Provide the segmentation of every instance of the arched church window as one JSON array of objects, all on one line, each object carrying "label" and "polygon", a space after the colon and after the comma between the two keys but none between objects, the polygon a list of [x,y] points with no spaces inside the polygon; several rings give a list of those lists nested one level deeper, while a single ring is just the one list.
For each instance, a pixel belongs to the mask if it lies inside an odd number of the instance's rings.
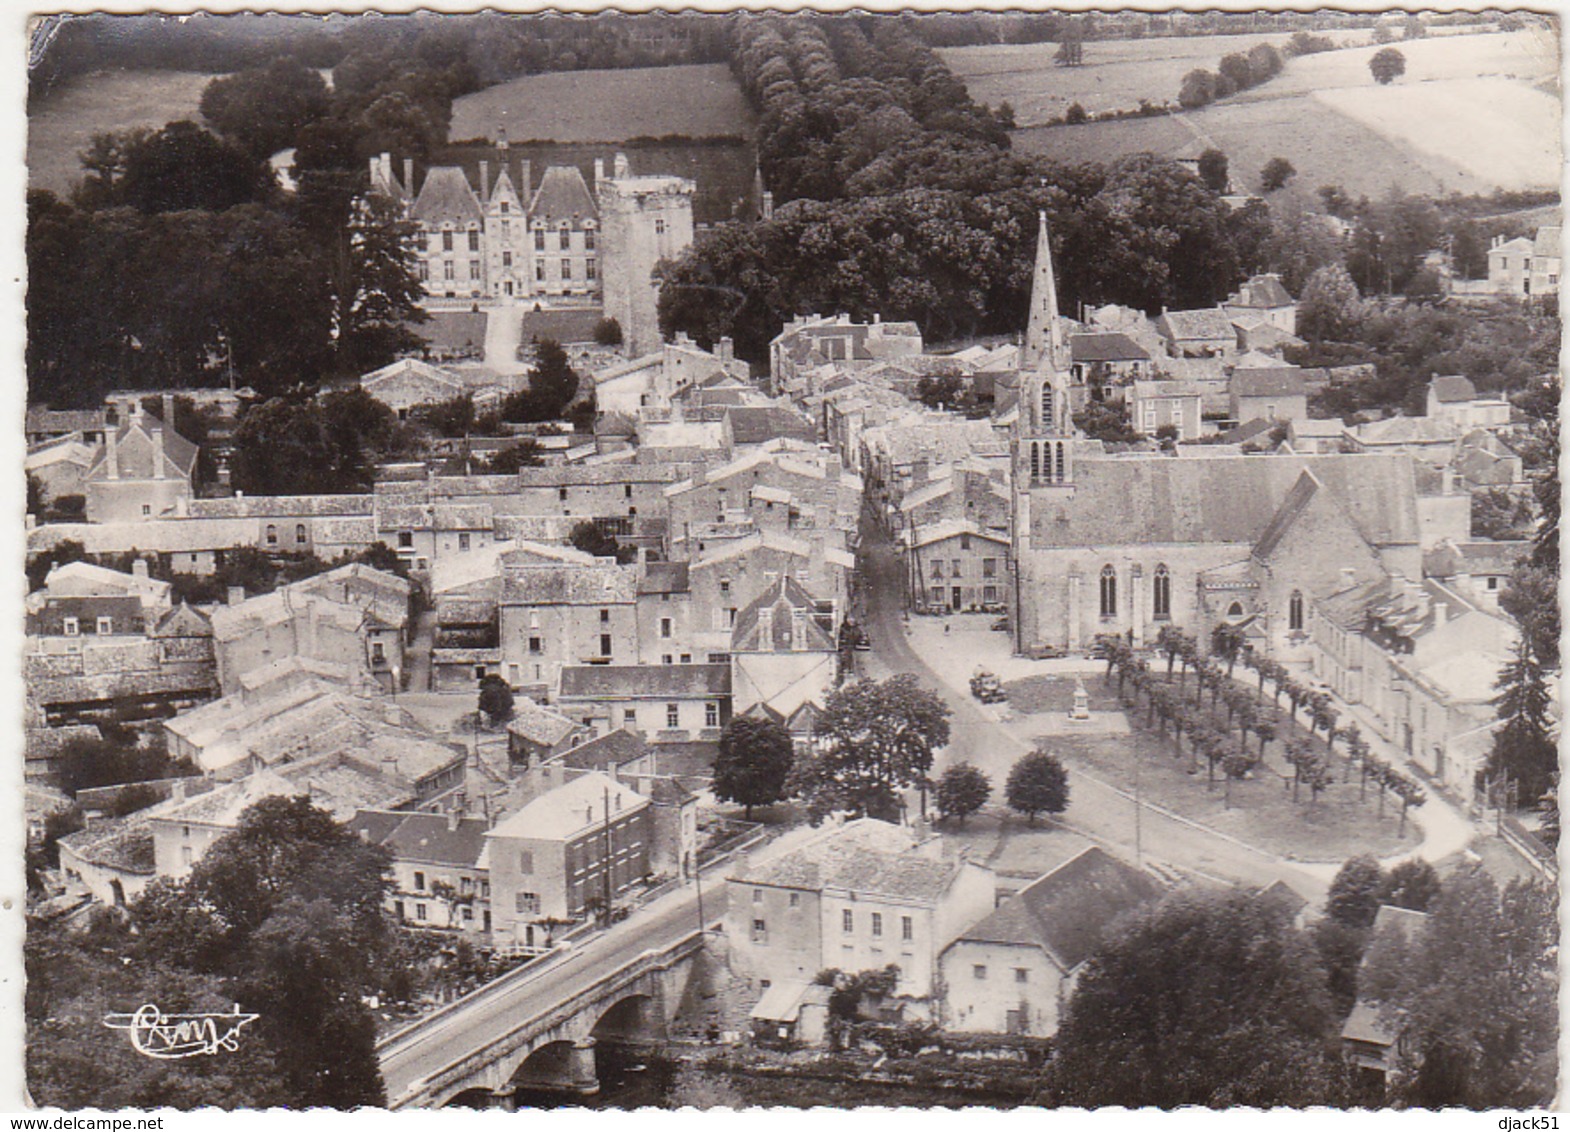
[{"label": "arched church window", "polygon": [[1055,459],[1054,482],[1061,483],[1066,482],[1066,458],[1064,442],[1059,441],[1053,445],[1055,452]]},{"label": "arched church window", "polygon": [[1041,392],[1041,423],[1043,428],[1050,429],[1055,428],[1054,403],[1054,391],[1050,384],[1043,384]]},{"label": "arched church window", "polygon": [[1226,616],[1229,622],[1235,623],[1242,620],[1244,616],[1244,610],[1240,602],[1234,600],[1228,608]]},{"label": "arched church window", "polygon": [[1301,591],[1294,590],[1289,598],[1288,615],[1288,626],[1290,631],[1301,631],[1304,626],[1304,600]]},{"label": "arched church window", "polygon": [[1039,480],[1041,476],[1041,446],[1039,442],[1031,442],[1030,447],[1030,473],[1033,481]]},{"label": "arched church window", "polygon": [[1171,582],[1169,570],[1164,564],[1158,564],[1153,575],[1153,616],[1162,619],[1171,618]]},{"label": "arched church window", "polygon": [[1113,566],[1109,564],[1103,567],[1100,577],[1100,615],[1105,618],[1115,617],[1117,613],[1117,583],[1116,572]]}]

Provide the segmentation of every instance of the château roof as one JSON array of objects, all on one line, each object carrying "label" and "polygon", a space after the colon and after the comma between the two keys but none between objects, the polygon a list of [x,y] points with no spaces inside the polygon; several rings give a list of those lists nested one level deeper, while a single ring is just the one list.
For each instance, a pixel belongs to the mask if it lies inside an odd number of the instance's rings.
[{"label": "ch\u00e2teau roof", "polygon": [[414,220],[433,227],[448,223],[461,227],[471,222],[478,224],[483,221],[483,212],[479,201],[462,169],[455,166],[438,166],[430,169],[411,211]]},{"label": "ch\u00e2teau roof", "polygon": [[597,208],[581,171],[575,166],[550,166],[546,170],[530,206],[531,221],[542,221],[552,226],[564,220],[594,219],[597,215]]}]

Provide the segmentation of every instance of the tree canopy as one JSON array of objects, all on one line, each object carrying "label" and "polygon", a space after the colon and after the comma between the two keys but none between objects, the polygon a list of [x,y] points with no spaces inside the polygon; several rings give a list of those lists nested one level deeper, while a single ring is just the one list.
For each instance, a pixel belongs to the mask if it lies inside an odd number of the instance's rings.
[{"label": "tree canopy", "polygon": [[753,807],[770,805],[789,796],[788,784],[795,759],[794,743],[787,729],[776,720],[737,716],[731,719],[722,731],[714,767],[713,792],[718,799],[744,805],[746,820],[751,820]]},{"label": "tree canopy", "polygon": [[836,810],[891,820],[900,814],[900,790],[925,785],[937,750],[949,742],[949,709],[937,694],[921,687],[914,675],[902,672],[879,683],[865,680],[845,685],[827,695],[818,733],[825,750],[798,761],[792,791],[805,799],[814,823]]},{"label": "tree canopy", "polygon": [[1052,1103],[1082,1106],[1305,1106],[1337,1103],[1339,1067],[1331,1042],[1335,1025],[1317,958],[1305,934],[1293,926],[1285,907],[1246,891],[1215,892],[1185,889],[1134,915],[1099,946],[1080,974],[1057,1038],[1043,1099]]},{"label": "tree canopy", "polygon": [[1369,68],[1377,83],[1386,85],[1405,73],[1406,65],[1405,55],[1398,49],[1388,46],[1375,54],[1369,59]]},{"label": "tree canopy", "polygon": [[980,810],[990,796],[992,787],[988,777],[984,772],[968,763],[958,763],[947,768],[937,781],[935,792],[935,803],[942,817],[956,817],[962,824],[967,816]]},{"label": "tree canopy", "polygon": [[1069,790],[1066,772],[1060,760],[1048,750],[1038,745],[1038,749],[1021,757],[1011,769],[1006,783],[1005,794],[1010,807],[1025,814],[1033,824],[1038,813],[1060,813],[1068,806]]}]

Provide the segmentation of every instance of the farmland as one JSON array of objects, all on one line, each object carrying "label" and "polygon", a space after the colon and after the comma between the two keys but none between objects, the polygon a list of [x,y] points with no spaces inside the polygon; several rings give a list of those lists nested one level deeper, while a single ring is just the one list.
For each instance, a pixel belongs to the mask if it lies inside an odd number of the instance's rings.
[{"label": "farmland", "polygon": [[622,70],[599,70],[546,73],[523,77],[455,100],[449,136],[454,140],[495,139],[502,128],[513,141],[614,142],[636,137],[689,136],[752,136],[752,116],[727,66],[715,64]]},{"label": "farmland", "polygon": [[1400,45],[1407,59],[1406,75],[1387,88],[1372,83],[1367,66],[1372,47],[1351,48],[1292,60],[1282,75],[1254,89],[1200,110],[1161,118],[1018,130],[1014,137],[1017,149],[1066,161],[1105,160],[1146,150],[1167,156],[1194,156],[1211,145],[1228,154],[1235,184],[1257,190],[1259,169],[1272,157],[1284,156],[1297,168],[1300,189],[1335,183],[1354,194],[1381,195],[1394,184],[1406,191],[1433,194],[1552,186],[1558,183],[1560,112],[1552,87],[1558,64],[1556,45],[1540,33],[1528,32],[1434,38]]},{"label": "farmland", "polygon": [[[1142,99],[1158,104],[1175,100],[1184,74],[1198,67],[1214,70],[1224,54],[1247,51],[1260,43],[1282,44],[1286,37],[1279,32],[1242,35],[1176,37],[1088,42],[1084,47],[1084,63],[1077,67],[1057,67],[1053,62],[1057,44],[990,45],[943,49],[938,54],[964,82],[972,97],[995,107],[1006,99],[1014,109],[1017,124],[1025,129],[1061,116],[1071,103],[1078,102],[1089,112],[1135,108]],[[1335,39],[1357,33],[1333,33]]]},{"label": "farmland", "polygon": [[29,115],[27,154],[30,187],[66,194],[82,174],[78,154],[88,146],[93,134],[142,127],[157,129],[180,118],[199,120],[198,106],[201,93],[214,76],[204,73],[151,70],[97,72],[75,81],[34,102]]}]

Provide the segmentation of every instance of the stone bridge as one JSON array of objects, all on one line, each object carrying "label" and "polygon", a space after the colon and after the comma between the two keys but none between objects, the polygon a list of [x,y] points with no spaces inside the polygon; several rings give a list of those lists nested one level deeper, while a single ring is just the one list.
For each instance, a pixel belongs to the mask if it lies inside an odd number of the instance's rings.
[{"label": "stone bridge", "polygon": [[547,1088],[589,1095],[598,1091],[594,1050],[596,1038],[657,1040],[665,1036],[667,1022],[675,1019],[704,948],[705,934],[695,930],[606,969],[574,967],[575,954],[550,961],[513,986],[494,985],[389,1038],[378,1051],[391,1109],[428,1108],[450,1105],[514,1107],[514,1090]]}]

